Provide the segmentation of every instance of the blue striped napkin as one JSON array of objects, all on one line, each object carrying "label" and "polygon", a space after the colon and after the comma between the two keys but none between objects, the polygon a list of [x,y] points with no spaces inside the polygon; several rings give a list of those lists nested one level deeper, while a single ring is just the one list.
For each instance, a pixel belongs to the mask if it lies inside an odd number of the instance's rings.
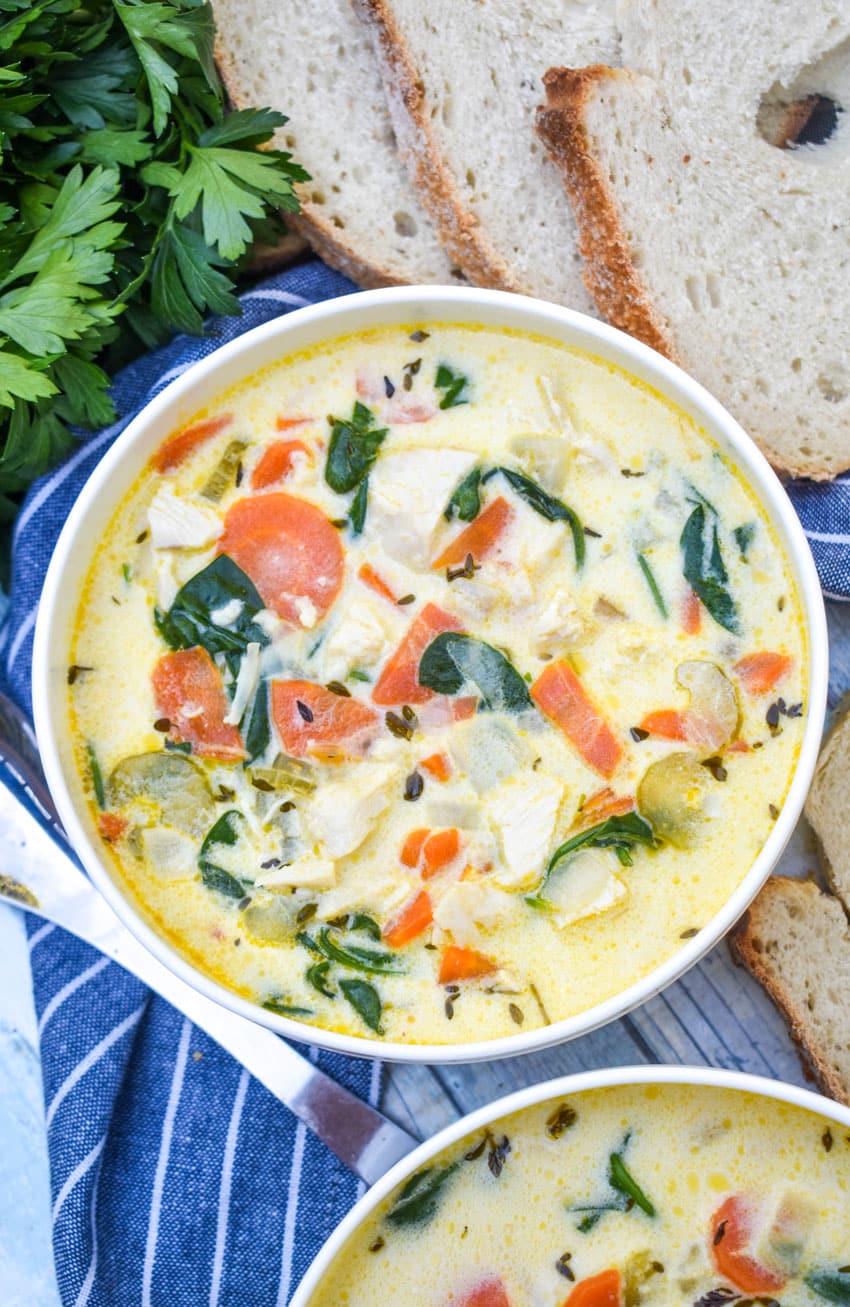
[{"label": "blue striped napkin", "polygon": [[[33,920],[30,925],[32,972],[40,1031],[50,1156],[56,1265],[64,1307],[201,1307],[283,1307],[319,1246],[358,1196],[359,1184],[282,1106],[187,1021],[116,966],[53,926]],[[22,706],[30,708],[30,665],[36,609],[47,561],[70,507],[101,455],[141,406],[190,364],[252,326],[309,303],[355,290],[346,279],[314,261],[269,279],[242,297],[243,317],[214,321],[204,340],[182,338],[129,366],[115,381],[114,396],[120,419],[111,427],[85,439],[66,463],[34,486],[16,524],[10,609],[5,648],[5,687]],[[788,489],[806,528],[825,589],[834,598],[850,599],[850,475],[827,486],[793,482]],[[314,1051],[311,1056],[333,1076],[376,1104],[380,1090],[380,1067]]]},{"label": "blue striped napkin", "polygon": [[[51,1175],[54,1252],[63,1307],[232,1307],[284,1307],[317,1250],[359,1195],[363,1186],[290,1113],[209,1039],[119,967],[54,926],[31,919],[29,944],[41,1046]],[[355,286],[317,261],[270,279],[242,297],[243,317],[215,322],[204,340],[182,338],[131,365],[116,380],[113,393],[120,420],[86,441],[65,464],[34,487],[19,518],[15,534],[11,610],[5,657],[7,688],[20,705],[30,708],[30,666],[35,612],[48,560],[68,511],[99,458],[139,408],[193,362],[245,330],[308,303],[349,293]],[[380,1089],[380,1065],[314,1051],[309,1055],[326,1071],[376,1106]]]}]

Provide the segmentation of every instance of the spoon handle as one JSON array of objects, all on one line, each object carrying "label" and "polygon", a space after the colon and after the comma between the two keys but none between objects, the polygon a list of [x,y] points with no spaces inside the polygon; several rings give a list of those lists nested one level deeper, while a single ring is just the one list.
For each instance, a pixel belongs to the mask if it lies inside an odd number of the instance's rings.
[{"label": "spoon handle", "polygon": [[45,783],[31,727],[17,707],[0,694],[0,899],[34,912],[67,929],[113,959],[172,1004],[225,1049],[327,1144],[338,1158],[369,1185],[416,1146],[418,1141],[313,1065],[271,1031],[209,999],[158,960],[122,923],[80,868],[68,844]]}]

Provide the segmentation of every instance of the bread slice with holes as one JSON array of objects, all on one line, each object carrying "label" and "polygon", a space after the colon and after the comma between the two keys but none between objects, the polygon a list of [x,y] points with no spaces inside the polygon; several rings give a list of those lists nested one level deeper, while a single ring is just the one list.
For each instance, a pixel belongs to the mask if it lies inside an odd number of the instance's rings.
[{"label": "bread slice with holes", "polygon": [[774,1000],[788,1022],[791,1033],[806,1056],[823,1090],[841,1102],[850,1103],[850,1024],[846,1006],[850,983],[850,928],[840,899],[822,892],[814,883],[776,875],[769,880],[751,905],[733,942],[743,962]]},{"label": "bread slice with holes", "polygon": [[788,133],[777,131],[775,106],[790,105],[817,93],[850,110],[850,7],[823,0],[802,7],[793,0],[757,0],[752,4],[706,4],[701,0],[626,0],[621,8],[623,66],[555,67],[545,77],[547,102],[538,113],[538,131],[563,175],[576,215],[589,290],[605,316],[679,362],[732,410],[777,467],[795,475],[827,479],[850,467],[850,131],[850,113],[836,114],[837,129],[824,144],[782,149]]},{"label": "bread slice with holes", "polygon": [[826,874],[832,888],[850,912],[850,707],[845,706],[833,723],[822,745],[813,779],[806,802],[805,813],[817,836]]},{"label": "bread slice with holes", "polygon": [[374,31],[401,154],[451,256],[475,283],[526,293],[592,312],[582,280],[574,219],[564,201],[559,177],[534,134],[534,112],[542,92],[541,77],[552,62],[615,60],[618,46],[613,0],[576,0],[569,4],[531,3],[525,0],[433,0],[427,6],[415,0],[356,0],[356,7]]},{"label": "bread slice with holes", "polygon": [[373,49],[348,0],[215,0],[216,59],[230,98],[237,107],[266,104],[288,115],[290,121],[277,135],[279,146],[291,150],[313,179],[297,188],[303,209],[298,217],[287,216],[287,222],[305,235],[323,259],[364,286],[416,283],[454,283],[460,279],[439,243],[433,226],[415,195],[396,150],[392,126]]}]

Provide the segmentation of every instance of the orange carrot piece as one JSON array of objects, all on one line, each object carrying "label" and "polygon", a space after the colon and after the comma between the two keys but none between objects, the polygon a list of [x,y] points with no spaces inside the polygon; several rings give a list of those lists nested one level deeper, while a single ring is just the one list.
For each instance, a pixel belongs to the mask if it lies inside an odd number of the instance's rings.
[{"label": "orange carrot piece", "polygon": [[276,418],[276,428],[279,432],[283,431],[287,431],[299,426],[309,423],[313,420],[311,417],[299,416],[286,417],[281,415]]},{"label": "orange carrot piece", "polygon": [[188,458],[198,448],[216,435],[233,421],[232,414],[228,413],[204,420],[180,431],[169,437],[161,444],[151,460],[156,470],[163,473],[173,470]]},{"label": "orange carrot piece", "polygon": [[357,756],[363,752],[379,728],[380,716],[371,706],[351,697],[341,697],[319,684],[302,680],[275,680],[271,687],[271,713],[285,752],[292,757],[327,756],[328,747],[340,749],[346,756]]},{"label": "orange carrot piece", "polygon": [[620,1272],[616,1269],[609,1269],[578,1282],[565,1300],[563,1307],[619,1307],[622,1301]]},{"label": "orange carrot piece", "polygon": [[369,562],[365,562],[360,567],[357,574],[359,579],[372,590],[393,604],[397,605],[397,598],[389,585],[372,566]]},{"label": "orange carrot piece", "polygon": [[709,1234],[709,1251],[720,1275],[747,1295],[771,1295],[785,1287],[785,1279],[758,1261],[749,1250],[750,1238],[753,1232],[754,1214],[750,1200],[743,1195],[730,1195],[712,1215]]},{"label": "orange carrot piece", "polygon": [[777,652],[761,651],[744,656],[734,665],[733,670],[749,693],[755,695],[768,693],[790,670],[794,662],[793,657]]},{"label": "orange carrot piece", "polygon": [[459,831],[455,828],[449,828],[444,830],[432,832],[425,841],[422,850],[424,862],[423,879],[428,879],[449,865],[457,856],[461,847],[461,840]]},{"label": "orange carrot piece", "polygon": [[297,599],[309,599],[320,618],[326,614],[339,593],[344,576],[344,553],[338,532],[319,508],[305,500],[280,492],[239,499],[229,509],[224,520],[224,531],[218,542],[218,552],[226,554],[250,577],[266,605],[287,621],[301,625]]},{"label": "orange carrot piece", "polygon": [[503,532],[514,516],[514,511],[505,498],[499,497],[493,501],[463,530],[451,541],[447,547],[431,565],[435,568],[452,567],[463,563],[470,554],[478,564],[491,552]]},{"label": "orange carrot piece", "polygon": [[556,723],[588,764],[606,778],[611,777],[622,759],[623,747],[600,712],[590,699],[570,663],[562,659],[549,664],[530,688],[531,697],[543,713]]},{"label": "orange carrot piece", "polygon": [[697,593],[689,586],[682,602],[681,615],[681,622],[684,633],[694,635],[699,633],[702,625],[702,605]]},{"label": "orange carrot piece", "polygon": [[437,752],[421,760],[419,766],[440,782],[446,782],[451,778],[452,772],[451,762],[447,754],[442,752]]},{"label": "orange carrot piece", "polygon": [[227,761],[239,760],[246,755],[238,729],[224,721],[229,709],[229,704],[218,669],[207,652],[198,646],[185,650],[172,651],[160,656],[152,675],[154,698],[159,715],[171,722],[170,739],[180,742],[189,742],[196,754],[202,757]]},{"label": "orange carrot piece", "polygon": [[427,828],[419,828],[409,832],[405,840],[400,855],[400,860],[403,865],[412,869],[418,866],[423,846],[431,831]]},{"label": "orange carrot piece", "polygon": [[458,1298],[453,1296],[451,1300],[452,1307],[512,1307],[503,1283],[499,1276],[489,1276]]},{"label": "orange carrot piece", "polygon": [[493,973],[497,970],[496,963],[484,955],[472,949],[449,944],[443,954],[438,978],[440,984],[477,979]]},{"label": "orange carrot piece", "polygon": [[104,811],[99,813],[97,817],[97,826],[100,834],[107,842],[115,842],[121,839],[128,829],[129,824],[126,819],[113,812]]},{"label": "orange carrot piece", "polygon": [[635,809],[635,798],[631,795],[616,795],[609,787],[605,787],[587,799],[577,817],[577,826],[581,829],[591,825],[595,825],[611,817],[623,815]]},{"label": "orange carrot piece", "polygon": [[427,892],[422,890],[404,906],[388,927],[383,932],[383,940],[392,947],[401,947],[420,935],[433,921],[433,910],[431,901]]},{"label": "orange carrot piece", "polygon": [[265,451],[252,472],[251,489],[263,489],[287,477],[292,469],[294,456],[298,453],[310,454],[308,448],[300,439],[273,442]]},{"label": "orange carrot piece", "polygon": [[372,694],[373,701],[380,705],[425,703],[432,697],[434,692],[418,683],[418,669],[423,653],[437,635],[447,631],[458,631],[463,628],[459,620],[433,603],[428,603],[415,618],[396,651],[388,659]]},{"label": "orange carrot piece", "polygon": [[642,730],[648,731],[650,735],[658,738],[675,741],[687,742],[689,739],[687,710],[682,711],[673,709],[660,709],[650,712],[645,716],[640,725]]}]

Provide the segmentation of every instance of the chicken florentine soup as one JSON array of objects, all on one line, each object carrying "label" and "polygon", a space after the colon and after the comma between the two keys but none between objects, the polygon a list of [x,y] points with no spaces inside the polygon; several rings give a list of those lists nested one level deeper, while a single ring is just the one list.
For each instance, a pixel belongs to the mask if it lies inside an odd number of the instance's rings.
[{"label": "chicken florentine soup", "polygon": [[580,351],[522,333],[448,325],[380,329],[301,352],[238,385],[164,442],[115,516],[90,568],[72,644],[69,692],[80,768],[103,842],[150,920],[203,970],[257,1002],[326,1029],[421,1044],[495,1038],[583,1012],[654,970],[715,914],[752,865],[784,800],[802,736],[807,653],[799,603],[789,567],[765,514],[732,465],[684,413],[625,373]]},{"label": "chicken florentine soup", "polygon": [[845,1131],[810,1111],[739,1091],[703,1087],[650,1085],[590,1091],[521,1111],[439,1155],[392,1194],[344,1245],[310,1300],[311,1307],[372,1307],[376,1302],[435,1307],[716,1307],[730,1303],[787,1307],[850,1302],[850,1267],[847,1263],[850,1222],[850,1144]]}]

